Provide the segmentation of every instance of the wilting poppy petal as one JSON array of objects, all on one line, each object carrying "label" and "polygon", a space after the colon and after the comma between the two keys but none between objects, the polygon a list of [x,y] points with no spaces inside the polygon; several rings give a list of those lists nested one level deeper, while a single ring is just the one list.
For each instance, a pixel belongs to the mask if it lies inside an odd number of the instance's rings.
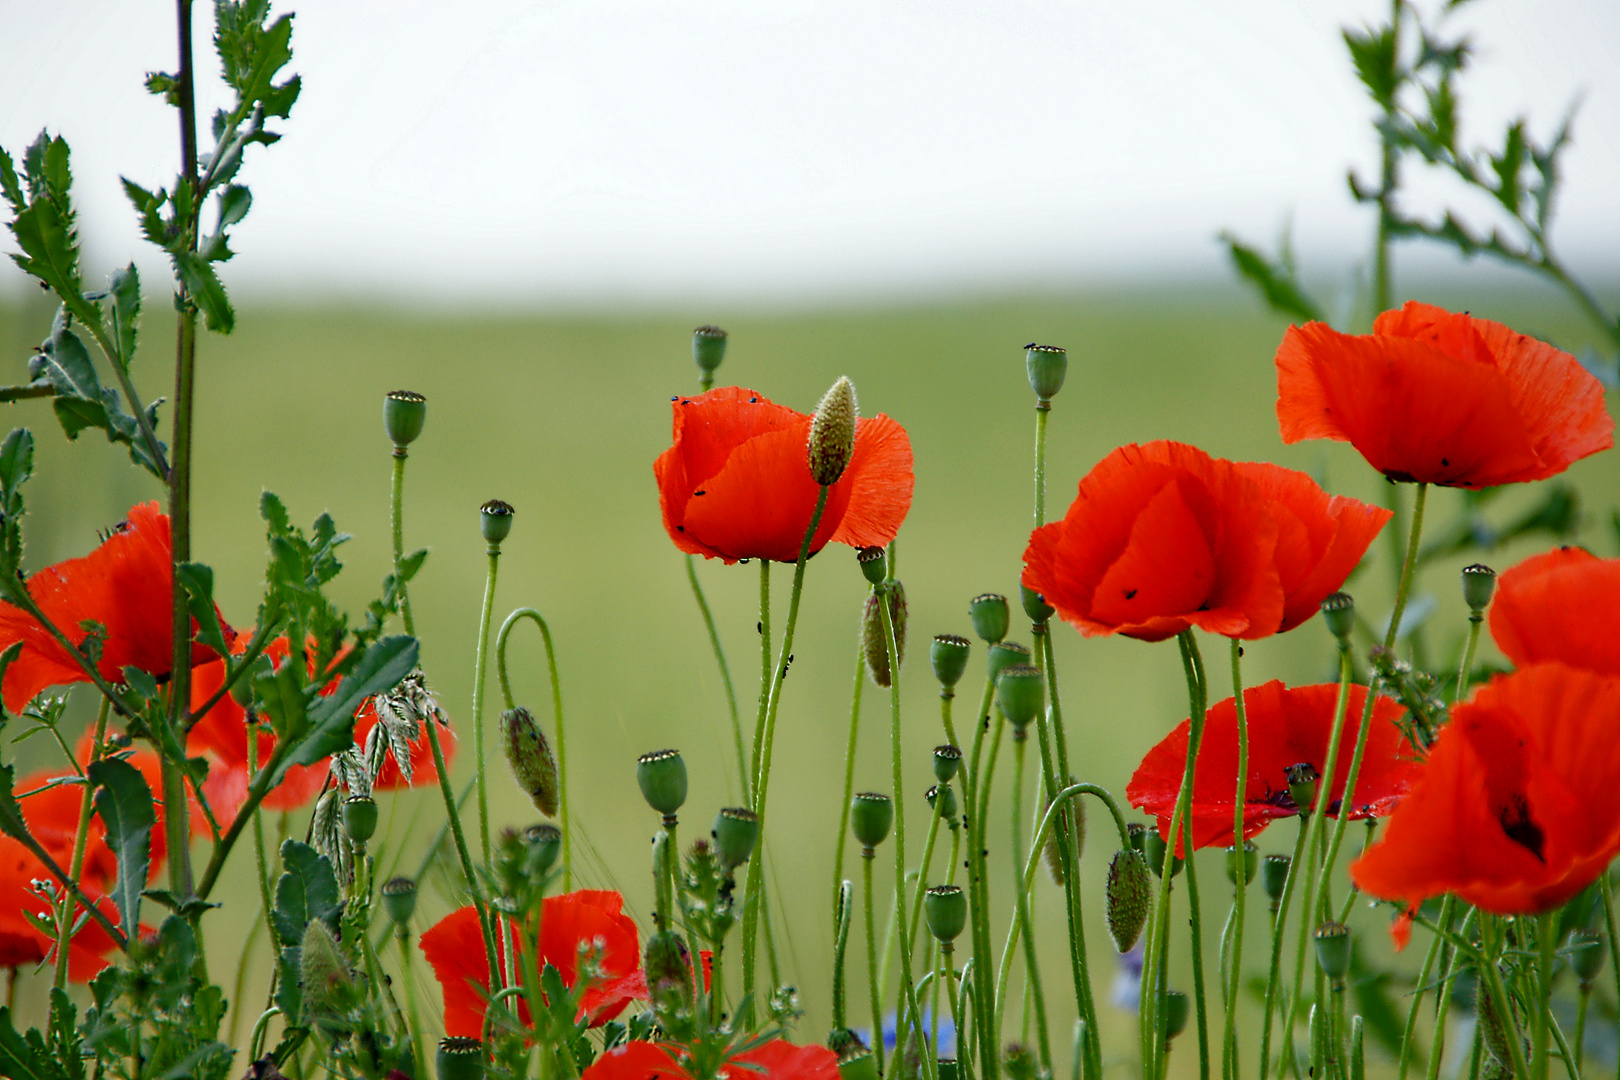
[{"label": "wilting poppy petal", "polygon": [[1550,660],[1607,675],[1620,674],[1620,559],[1601,559],[1579,548],[1565,547],[1533,556],[1500,574],[1490,612],[1490,630],[1499,648],[1519,667]]},{"label": "wilting poppy petal", "polygon": [[[1309,763],[1319,774],[1324,770],[1339,685],[1323,684],[1289,689],[1276,680],[1244,690],[1249,746],[1248,774],[1244,785],[1244,838],[1251,838],[1277,819],[1299,813],[1289,792],[1285,771],[1294,764]],[[1194,849],[1233,845],[1237,759],[1237,717],[1234,697],[1209,708],[1194,775],[1192,823]],[[1388,815],[1421,770],[1412,747],[1396,725],[1404,711],[1396,701],[1381,697],[1376,701],[1362,766],[1357,780],[1351,817],[1357,819]],[[1129,782],[1126,794],[1131,804],[1156,817],[1161,835],[1167,835],[1186,760],[1189,725],[1185,720],[1148,752]],[[1366,687],[1351,686],[1346,718],[1328,806],[1329,814],[1338,814],[1366,699]]]},{"label": "wilting poppy petal", "polygon": [[1423,775],[1390,819],[1383,838],[1351,865],[1351,877],[1368,894],[1412,904],[1447,893],[1498,915],[1536,913],[1559,907],[1591,883],[1620,851],[1620,742],[1613,735],[1620,723],[1620,680],[1551,663],[1529,666],[1479,688],[1468,702],[1457,707],[1432,748]]},{"label": "wilting poppy petal", "polygon": [[1374,468],[1392,479],[1474,488],[1543,479],[1562,472],[1574,461],[1613,446],[1613,421],[1606,408],[1601,383],[1572,356],[1496,323],[1414,302],[1379,316],[1371,335],[1344,335],[1319,322],[1288,329],[1277,355],[1279,427],[1285,444],[1318,437],[1350,442]]}]

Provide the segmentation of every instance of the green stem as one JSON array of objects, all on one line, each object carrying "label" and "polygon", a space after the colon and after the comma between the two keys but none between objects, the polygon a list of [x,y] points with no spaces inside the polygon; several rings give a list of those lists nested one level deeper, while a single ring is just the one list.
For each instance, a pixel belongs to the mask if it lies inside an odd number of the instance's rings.
[{"label": "green stem", "polygon": [[989,928],[988,895],[985,864],[986,837],[979,809],[980,796],[988,794],[988,782],[981,782],[980,771],[982,750],[989,724],[989,715],[993,699],[994,681],[987,677],[976,717],[973,747],[964,781],[965,806],[964,825],[967,833],[968,861],[968,886],[973,953],[970,964],[974,972],[970,987],[974,996],[973,1015],[977,1035],[982,1080],[995,1080],[999,1063],[995,1032],[989,1030],[993,1009],[988,977],[980,974],[991,970],[993,964]]},{"label": "green stem", "polygon": [[[268,928],[274,909],[269,882],[268,860],[266,855],[260,807],[256,804],[252,809],[251,825],[253,830],[257,881],[264,919]],[[257,773],[257,745],[258,723],[250,712],[247,719],[247,747],[249,776]]]},{"label": "green stem", "polygon": [[[1437,989],[1434,1031],[1425,1075],[1428,1080],[1438,1080],[1444,1055],[1445,1038],[1453,981],[1458,973],[1461,951],[1453,948],[1449,953],[1444,974]],[[1443,910],[1441,914],[1446,917],[1438,925],[1441,932],[1435,934],[1435,942],[1444,944],[1449,938],[1450,932],[1449,922],[1452,912]],[[1476,913],[1471,910],[1466,917],[1462,929],[1465,934]]]},{"label": "green stem", "polygon": [[1511,998],[1502,981],[1496,960],[1491,958],[1479,958],[1483,961],[1478,965],[1481,976],[1507,1031],[1507,1040],[1511,1059],[1512,1075],[1516,1077],[1534,1077],[1524,1054],[1523,1043],[1514,1023]]},{"label": "green stem", "polygon": [[689,583],[703,619],[722,680],[732,727],[741,788],[741,799],[744,804],[750,803],[751,777],[748,768],[735,690],[724,649],[710,608],[695,569],[695,557],[687,553],[685,560]]},{"label": "green stem", "polygon": [[415,637],[414,621],[406,584],[401,574],[403,551],[403,488],[407,451],[404,446],[395,446],[393,450],[393,461],[391,491],[391,521],[393,564],[399,607],[405,631],[410,636]]},{"label": "green stem", "polygon": [[1549,1072],[1549,1013],[1552,996],[1552,979],[1555,961],[1558,912],[1548,912],[1537,916],[1535,920],[1538,932],[1538,958],[1536,988],[1536,1005],[1532,1025],[1532,1056],[1530,1077],[1534,1080],[1547,1080]]},{"label": "green stem", "polygon": [[[1309,819],[1301,818],[1288,872],[1272,925],[1272,941],[1263,1009],[1259,1071],[1260,1080],[1266,1080],[1270,1065],[1271,1022],[1281,985],[1281,962],[1287,919],[1295,890],[1300,879],[1309,873],[1303,864],[1309,832]],[[1347,692],[1348,653],[1341,653],[1342,680],[1339,693],[1342,700]],[[1291,1047],[1292,1027],[1285,1029],[1284,1038]]]},{"label": "green stem", "polygon": [[[832,1001],[833,1028],[838,1031],[847,1027],[846,961],[849,932],[853,914],[853,885],[846,880],[840,882],[835,915],[835,938]],[[710,1018],[716,1021],[719,1016],[715,1015]]]},{"label": "green stem", "polygon": [[[54,988],[60,990],[67,987],[69,948],[74,923],[76,906],[71,892],[64,891],[59,905]],[[82,790],[80,808],[70,860],[69,873],[76,882],[81,877],[93,804],[93,791],[87,779]],[[92,743],[91,764],[101,759],[110,703],[104,696],[99,704]]]},{"label": "green stem", "polygon": [[556,734],[559,796],[559,818],[562,840],[563,892],[571,892],[571,838],[567,775],[566,729],[556,654],[548,624],[538,611],[530,606],[515,610],[506,617],[498,633],[496,647],[497,673],[506,709],[515,708],[515,700],[511,689],[506,656],[509,637],[518,622],[526,618],[532,620],[540,631],[546,653],[552,697],[554,728]]},{"label": "green stem", "polygon": [[843,880],[842,874],[849,824],[849,816],[853,793],[855,756],[857,744],[860,709],[865,680],[864,665],[861,648],[857,648],[851,703],[849,731],[844,762],[844,785],[836,834],[834,868],[834,897],[835,929]]},{"label": "green stem", "polygon": [[1232,909],[1233,934],[1228,974],[1228,987],[1225,994],[1225,1029],[1223,1039],[1223,1078],[1235,1080],[1239,1053],[1236,1019],[1240,999],[1246,887],[1244,842],[1249,742],[1241,667],[1242,647],[1234,637],[1230,643],[1232,680],[1237,726],[1238,760],[1235,783],[1233,844],[1236,852],[1238,870]]},{"label": "green stem", "polygon": [[1591,996],[1591,984],[1582,984],[1579,990],[1579,997],[1572,1049],[1573,1053],[1574,1072],[1577,1076],[1582,1073],[1584,1065],[1584,1038],[1588,1008]]},{"label": "green stem", "polygon": [[419,1076],[426,1067],[421,1023],[419,1018],[412,952],[409,942],[409,931],[403,924],[396,933],[400,953],[401,975],[405,989],[406,1005],[413,1050]]},{"label": "green stem", "polygon": [[862,850],[863,870],[863,887],[869,998],[872,1020],[873,1051],[880,1076],[884,1071],[884,1045],[882,1023],[882,998],[879,986],[872,868],[875,857],[874,849],[867,847]]},{"label": "green stem", "polygon": [[[1599,877],[1600,891],[1605,921],[1606,936],[1610,952],[1610,969],[1615,977],[1617,998],[1620,998],[1620,935],[1618,931],[1613,898],[1613,891],[1607,868]],[[1617,1060],[1617,1077],[1620,1077],[1620,1060]]]},{"label": "green stem", "polygon": [[475,662],[472,707],[476,786],[482,859],[486,866],[490,863],[490,842],[487,785],[487,763],[485,753],[482,717],[486,664],[493,604],[497,580],[500,549],[498,542],[488,545],[488,566],[480,619]]},{"label": "green stem", "polygon": [[[914,943],[918,939],[924,894],[928,888],[929,874],[933,855],[937,840],[939,826],[942,820],[943,799],[936,795],[936,800],[930,816],[929,825],[922,856],[917,871],[918,887],[912,899],[912,909],[909,921],[909,932]],[[947,788],[949,784],[941,784],[939,788]]]},{"label": "green stem", "polygon": [[[1044,995],[1041,985],[1034,943],[1028,891],[1023,887],[1023,880],[1015,879],[1015,925],[1021,928],[1024,947],[1025,981],[1033,996],[1038,1043],[1042,1066],[1049,1074],[1052,1068],[1051,1050]],[[1016,872],[1025,862],[1021,833],[1024,794],[1023,785],[1027,742],[1024,731],[1015,731],[1013,743],[1014,753],[1014,781],[1011,823],[1012,864]],[[994,1029],[1000,1031],[1006,1004],[1004,987],[998,987]],[[1010,969],[1010,949],[1003,954],[1002,971]],[[1030,850],[1032,858],[1039,856],[1039,848]]]},{"label": "green stem", "polygon": [[1037,529],[1045,524],[1046,429],[1050,406],[1050,401],[1037,401],[1036,410],[1034,524]]},{"label": "green stem", "polygon": [[[1432,939],[1430,947],[1418,974],[1401,1042],[1398,1080],[1406,1080],[1413,1049],[1419,1013],[1444,942],[1444,934],[1435,934]],[[1449,931],[1454,911],[1454,898],[1448,894],[1443,900],[1438,917],[1440,926]]]},{"label": "green stem", "polygon": [[1483,612],[1473,612],[1470,617],[1470,624],[1464,652],[1459,668],[1457,683],[1453,698],[1453,704],[1462,701],[1466,694],[1470,681],[1475,654],[1483,620]]}]

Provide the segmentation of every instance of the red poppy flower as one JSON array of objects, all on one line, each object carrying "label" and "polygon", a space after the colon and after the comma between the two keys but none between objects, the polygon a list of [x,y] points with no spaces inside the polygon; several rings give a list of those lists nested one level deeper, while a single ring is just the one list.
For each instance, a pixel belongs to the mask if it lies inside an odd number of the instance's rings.
[{"label": "red poppy flower", "polygon": [[[838,1080],[837,1056],[825,1046],[797,1046],[783,1039],[776,1039],[730,1059],[719,1071],[723,1080]],[[637,1041],[626,1043],[604,1053],[584,1071],[581,1080],[693,1080],[684,1060],[684,1049],[676,1045]]]},{"label": "red poppy flower", "polygon": [[[98,670],[109,682],[123,682],[122,669],[131,666],[161,678],[171,669],[171,554],[169,521],[153,502],[134,506],[128,517],[91,555],[58,563],[33,574],[26,584],[31,597],[48,619],[78,646],[89,634],[80,624],[89,620],[106,628]],[[89,681],[77,663],[32,615],[0,601],[0,651],[21,640],[24,649],[6,671],[1,691],[6,708],[16,712],[47,686]],[[217,654],[200,643],[193,643],[193,665],[206,662]]]},{"label": "red poppy flower", "polygon": [[[615,891],[583,890],[543,900],[538,956],[541,962],[555,967],[571,990],[578,978],[577,959],[581,947],[601,946],[599,965],[603,977],[587,988],[581,1001],[581,1016],[589,1015],[593,1027],[615,1018],[631,1000],[647,998],[646,981],[640,969],[640,946],[635,922],[622,912],[623,897]],[[455,910],[420,936],[420,946],[442,986],[445,1008],[444,1025],[447,1036],[481,1037],[490,983],[487,959],[475,909],[468,906]],[[505,963],[504,945],[497,934],[498,960]],[[519,1002],[520,1019],[528,1024],[527,1005]]]},{"label": "red poppy flower", "polygon": [[1344,335],[1319,322],[1289,328],[1276,356],[1279,424],[1285,444],[1322,437],[1351,443],[1373,467],[1392,479],[1473,488],[1544,479],[1564,471],[1572,462],[1613,446],[1613,421],[1606,410],[1602,384],[1571,355],[1494,322],[1411,301],[1400,310],[1381,313],[1371,335]]},{"label": "red poppy flower", "polygon": [[1171,637],[1191,626],[1232,637],[1255,639],[1298,625],[1342,583],[1390,515],[1345,497],[1330,498],[1307,477],[1273,465],[1224,462],[1186,444],[1161,441],[1117,448],[1087,474],[1065,517],[1032,532],[1025,554],[1023,582],[1087,636],[1119,633],[1151,642]]},{"label": "red poppy flower", "polygon": [[1620,739],[1620,680],[1552,663],[1529,666],[1479,688],[1468,702],[1457,707],[1430,752],[1424,773],[1389,821],[1383,838],[1351,865],[1351,877],[1368,894],[1412,904],[1446,893],[1497,914],[1535,913],[1557,908],[1592,883],[1620,850]]},{"label": "red poppy flower", "polygon": [[[31,854],[19,841],[0,835],[0,968],[17,968],[39,964],[50,958],[54,950],[55,938],[42,933],[26,914],[49,915],[51,905],[33,886],[33,881],[50,877]],[[69,978],[75,982],[87,982],[108,965],[107,957],[117,946],[97,921],[87,920],[69,942]],[[119,917],[110,900],[103,898],[97,904],[116,925]],[[98,890],[86,889],[93,894]]]},{"label": "red poppy flower", "polygon": [[[795,563],[820,492],[809,471],[807,445],[811,416],[775,404],[751,390],[730,386],[673,402],[673,444],[654,463],[664,524],[673,542],[683,551],[731,562],[752,557]],[[858,547],[886,545],[896,535],[909,510],[913,490],[912,453],[907,431],[885,415],[858,420],[853,457],[839,481],[831,487],[824,512],[810,547],[812,555],[831,541]]]},{"label": "red poppy flower", "polygon": [[1620,635],[1613,630],[1620,619],[1620,559],[1601,559],[1579,548],[1565,547],[1533,556],[1501,574],[1490,611],[1490,628],[1497,645],[1517,666],[1525,666],[1544,661],[1555,661],[1602,674],[1620,676]]},{"label": "red poppy flower", "polygon": [[[1309,763],[1319,774],[1324,769],[1339,685],[1323,684],[1290,689],[1275,680],[1244,691],[1249,741],[1248,773],[1244,786],[1244,839],[1251,838],[1276,819],[1298,814],[1285,774],[1290,765]],[[1209,708],[1194,775],[1192,826],[1194,848],[1232,846],[1237,763],[1237,731],[1235,698],[1229,698]],[[1421,770],[1412,747],[1396,725],[1404,710],[1392,698],[1377,699],[1351,813],[1353,819],[1386,816],[1402,798]],[[1161,835],[1167,836],[1185,765],[1189,725],[1185,720],[1146,754],[1127,787],[1130,804],[1156,816]],[[1337,815],[1366,699],[1366,687],[1352,685],[1340,750],[1327,812]]]}]

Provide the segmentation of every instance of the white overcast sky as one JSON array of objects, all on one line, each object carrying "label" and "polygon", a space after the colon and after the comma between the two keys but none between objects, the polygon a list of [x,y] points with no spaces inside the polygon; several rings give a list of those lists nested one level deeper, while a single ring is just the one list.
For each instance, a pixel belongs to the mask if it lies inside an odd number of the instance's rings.
[{"label": "white overcast sky", "polygon": [[[1225,273],[1213,235],[1226,225],[1268,243],[1291,214],[1303,254],[1316,265],[1350,265],[1365,248],[1366,217],[1346,196],[1345,169],[1372,161],[1369,105],[1349,70],[1338,30],[1386,11],[1386,4],[1292,0],[1112,0],[1108,2],[910,0],[315,0],[296,6],[295,63],[305,88],[280,146],[253,152],[244,172],[256,198],[224,277],[240,293],[571,303],[637,298],[660,302],[718,296],[774,302],[1159,277],[1214,277]],[[46,124],[72,141],[83,229],[97,273],[141,248],[117,175],[161,185],[175,170],[173,115],[139,88],[144,72],[173,66],[172,5],[158,0],[0,0],[0,144],[16,153]],[[1454,18],[1477,35],[1481,52],[1465,86],[1469,139],[1498,136],[1503,120],[1523,112],[1544,133],[1582,95],[1558,235],[1581,270],[1607,277],[1620,265],[1620,4],[1609,0],[1479,0]],[[212,5],[198,3],[202,47]],[[20,288],[16,271],[4,268],[0,288]],[[201,85],[211,107],[220,97],[212,77]]]}]

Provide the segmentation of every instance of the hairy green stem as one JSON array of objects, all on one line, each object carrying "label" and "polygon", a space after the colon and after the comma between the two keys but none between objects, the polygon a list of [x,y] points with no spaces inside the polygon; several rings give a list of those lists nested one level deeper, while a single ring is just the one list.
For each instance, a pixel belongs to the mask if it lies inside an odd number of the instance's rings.
[{"label": "hairy green stem", "polygon": [[1237,870],[1231,919],[1233,927],[1225,1002],[1225,1027],[1223,1039],[1223,1078],[1234,1080],[1238,1075],[1239,1050],[1236,1019],[1240,997],[1247,881],[1244,843],[1249,741],[1241,666],[1242,648],[1237,638],[1230,640],[1232,682],[1236,714],[1238,757],[1234,796],[1234,821],[1233,842],[1237,863]]},{"label": "hairy green stem", "polygon": [[390,504],[393,564],[399,608],[405,631],[410,636],[415,637],[414,621],[406,584],[401,573],[403,554],[403,489],[407,450],[402,446],[395,446],[393,450],[393,461]]},{"label": "hairy green stem", "polygon": [[507,655],[508,640],[517,623],[525,618],[533,621],[540,631],[546,654],[552,697],[554,728],[556,734],[559,796],[559,819],[562,836],[561,860],[563,871],[563,892],[571,892],[571,838],[567,775],[566,728],[555,649],[548,625],[539,612],[530,606],[516,609],[506,617],[497,635],[496,649],[497,673],[506,709],[516,707],[508,672]]},{"label": "hairy green stem", "polygon": [[968,886],[973,954],[970,963],[975,973],[970,986],[974,997],[973,1011],[982,1080],[995,1080],[998,1064],[996,1034],[990,1030],[993,1002],[987,976],[980,977],[993,966],[989,928],[988,893],[985,864],[986,837],[979,807],[980,797],[988,794],[988,782],[981,782],[981,757],[993,701],[994,681],[987,676],[978,711],[975,716],[973,746],[964,780],[965,809],[964,818],[968,851]]},{"label": "hairy green stem", "polygon": [[[59,903],[55,966],[53,988],[60,990],[67,986],[69,949],[75,917],[75,905],[72,893],[64,890]],[[93,789],[86,777],[81,795],[81,804],[70,858],[69,873],[75,882],[81,877],[93,805]],[[100,699],[91,747],[91,763],[99,761],[102,755],[110,703],[105,697]]]},{"label": "hairy green stem", "polygon": [[[839,1030],[847,1027],[846,958],[850,924],[853,918],[853,884],[845,880],[840,882],[835,915],[835,931],[832,999],[833,1030]],[[711,1020],[717,1020],[718,1016],[711,1016]]]},{"label": "hairy green stem", "polygon": [[844,860],[854,782],[854,769],[861,701],[865,682],[863,652],[858,646],[856,653],[849,726],[844,763],[844,784],[835,843],[834,874],[834,899],[835,931],[842,887]]},{"label": "hairy green stem", "polygon": [[[1419,1013],[1444,942],[1443,934],[1435,934],[1432,939],[1430,947],[1418,974],[1401,1041],[1398,1080],[1406,1080],[1412,1054]],[[1454,898],[1448,894],[1444,899],[1438,916],[1440,925],[1444,930],[1449,930],[1454,910]]]},{"label": "hairy green stem", "polygon": [[[884,1072],[884,1045],[882,1021],[882,997],[879,984],[873,887],[873,862],[875,858],[875,850],[868,847],[862,850],[863,870],[863,889],[866,937],[866,951],[869,999],[872,1021],[873,1052],[875,1056],[879,1075]],[[897,1047],[900,1045],[897,1033]]]},{"label": "hairy green stem", "polygon": [[[1267,982],[1264,996],[1259,1075],[1262,1080],[1268,1076],[1270,1064],[1271,1018],[1277,1003],[1276,999],[1281,987],[1281,961],[1288,915],[1298,882],[1310,872],[1304,865],[1307,841],[1310,834],[1309,819],[1301,817],[1283,892],[1273,919],[1271,948]],[[1342,653],[1341,657],[1342,679],[1339,693],[1342,700],[1347,692],[1348,653]],[[1288,1047],[1284,1053],[1291,1055],[1292,1027],[1285,1029],[1284,1038]]]},{"label": "hairy green stem", "polygon": [[685,560],[688,578],[695,600],[700,610],[721,677],[731,723],[741,789],[741,801],[746,804],[750,803],[751,778],[748,766],[735,690],[726,655],[710,608],[695,569],[695,556],[687,553]]},{"label": "hairy green stem", "polygon": [[482,718],[486,664],[493,605],[497,581],[500,543],[490,543],[488,547],[488,566],[481,610],[474,673],[472,711],[476,785],[482,860],[487,867],[490,861],[490,842],[487,785],[487,766]]}]

